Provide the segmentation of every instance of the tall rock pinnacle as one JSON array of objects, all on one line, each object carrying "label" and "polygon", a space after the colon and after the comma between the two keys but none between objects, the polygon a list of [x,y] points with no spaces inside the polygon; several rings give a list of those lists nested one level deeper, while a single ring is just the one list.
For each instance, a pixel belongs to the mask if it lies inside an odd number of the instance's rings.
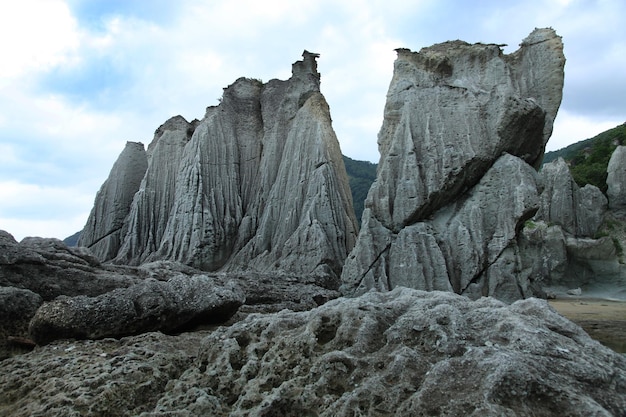
[{"label": "tall rock pinnacle", "polygon": [[320,92],[320,77],[317,71],[316,54],[305,51],[302,60],[293,64],[291,78],[285,81],[272,80],[265,84],[255,79],[240,78],[225,89],[220,105],[208,108],[203,119],[189,123],[179,116],[171,119],[158,129],[148,149],[148,167],[125,218],[120,244],[100,258],[121,263],[137,264],[156,259],[176,260],[207,270],[234,270],[281,271],[293,273],[326,273],[339,276],[344,260],[354,244],[358,227],[353,211],[350,191],[339,145],[332,127],[328,105]]},{"label": "tall rock pinnacle", "polygon": [[102,186],[96,196],[94,206],[78,241],[78,245],[89,247],[94,254],[101,259],[110,259],[116,255],[122,238],[122,229],[124,221],[129,212],[134,195],[138,190],[148,164],[145,150],[143,144],[136,142],[127,142],[124,149],[114,164],[107,179]]},{"label": "tall rock pinnacle", "polygon": [[387,97],[383,124],[378,139],[381,156],[377,177],[367,197],[361,233],[342,273],[343,291],[348,294],[358,294],[370,288],[389,289],[401,285],[422,289],[444,289],[475,296],[507,293],[502,298],[518,298],[527,295],[527,285],[505,277],[511,271],[495,274],[493,268],[499,268],[514,252],[517,233],[524,221],[536,212],[539,200],[534,168],[540,166],[562,95],[564,58],[561,38],[551,29],[535,29],[514,53],[506,56],[496,44],[470,44],[460,41],[445,42],[414,52],[399,48]]}]

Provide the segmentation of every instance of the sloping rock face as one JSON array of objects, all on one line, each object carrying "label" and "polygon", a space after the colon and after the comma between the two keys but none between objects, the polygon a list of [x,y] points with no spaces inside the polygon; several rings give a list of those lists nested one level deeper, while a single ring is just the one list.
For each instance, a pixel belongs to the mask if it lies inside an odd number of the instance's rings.
[{"label": "sloping rock face", "polygon": [[422,49],[418,54],[405,49],[399,49],[385,109],[385,116],[378,140],[381,155],[377,178],[369,192],[361,230],[356,245],[347,260],[342,275],[342,291],[346,294],[360,294],[371,288],[388,290],[400,284],[419,289],[446,289],[471,296],[493,295],[509,301],[534,294],[531,283],[520,280],[517,239],[524,222],[535,214],[539,206],[539,191],[535,169],[540,165],[562,95],[564,58],[561,38],[551,29],[537,29],[523,41],[519,51],[505,56],[498,45],[470,44],[459,41],[449,42]]},{"label": "sloping rock face", "polygon": [[618,146],[612,154],[607,167],[607,184],[608,188],[607,193],[609,200],[609,207],[612,209],[626,209],[626,146]]},{"label": "sloping rock face", "polygon": [[581,328],[556,313],[544,300],[521,300],[509,306],[490,297],[475,301],[447,292],[424,292],[398,287],[390,292],[371,292],[359,298],[334,300],[314,310],[250,316],[244,321],[206,333],[189,333],[174,337],[154,333],[118,340],[56,342],[26,355],[5,360],[0,375],[0,411],[13,417],[45,414],[95,416],[114,415],[169,416],[241,415],[274,416],[343,416],[366,415],[416,416],[591,415],[622,415],[626,405],[626,359],[591,339]]},{"label": "sloping rock face", "polygon": [[[245,270],[339,275],[345,258],[354,245],[358,228],[353,209],[347,176],[337,139],[332,128],[328,105],[320,92],[320,77],[317,71],[316,55],[305,51],[303,60],[293,64],[292,76],[288,81],[273,80],[265,84],[257,80],[241,78],[225,90],[219,106],[208,108],[205,117],[199,122],[188,123],[181,117],[173,118],[160,127],[148,149],[148,168],[129,209],[118,245],[114,245],[99,259],[114,259],[116,263],[133,264],[163,259],[178,261],[208,271],[221,269],[231,271]],[[85,229],[93,229],[89,222]],[[97,200],[96,207],[103,205]]]},{"label": "sloping rock face", "polygon": [[115,256],[121,241],[121,230],[125,219],[129,212],[133,197],[138,190],[147,168],[147,158],[143,144],[136,142],[127,142],[124,149],[114,164],[107,179],[98,192],[92,210],[78,242],[78,246],[88,247],[96,257],[102,260],[108,260]]},{"label": "sloping rock face", "polygon": [[148,167],[133,201],[121,232],[123,239],[119,248],[113,255],[121,262],[131,262],[138,259],[145,260],[157,251],[163,238],[174,202],[175,198],[177,176],[184,149],[191,137],[199,121],[188,122],[181,116],[175,116],[158,128],[147,150],[148,162]]}]

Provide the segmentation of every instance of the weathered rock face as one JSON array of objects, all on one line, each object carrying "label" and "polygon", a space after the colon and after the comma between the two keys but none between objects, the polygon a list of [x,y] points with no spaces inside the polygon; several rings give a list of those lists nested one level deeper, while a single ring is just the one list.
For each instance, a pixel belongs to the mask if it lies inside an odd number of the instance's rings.
[{"label": "weathered rock face", "polygon": [[133,201],[121,232],[122,239],[120,248],[114,256],[121,262],[146,259],[152,254],[156,252],[163,238],[174,202],[176,189],[176,180],[183,152],[193,133],[198,122],[194,121],[189,123],[181,116],[177,116],[170,119],[157,129],[153,140],[148,147],[147,153],[148,161],[148,167]]},{"label": "weathered rock face", "polygon": [[46,301],[51,300],[60,295],[74,296],[79,295],[95,296],[120,287],[127,287],[138,282],[139,277],[123,268],[106,265],[101,265],[99,261],[90,251],[80,247],[68,247],[59,239],[29,237],[24,239],[19,243],[8,233],[0,230],[0,287],[12,287],[30,290],[39,295]]},{"label": "weathered rock face", "polygon": [[231,317],[245,300],[243,291],[232,282],[222,283],[215,279],[204,275],[186,276],[181,274],[165,282],[149,279],[128,288],[118,289],[96,297],[79,296],[75,297],[60,297],[41,306],[36,312],[30,323],[29,334],[36,343],[45,344],[57,339],[96,339],[108,337],[119,337],[159,330],[169,332],[198,323],[220,323]]},{"label": "weathered rock face", "polygon": [[116,254],[121,242],[121,230],[125,219],[129,212],[133,197],[139,188],[147,167],[147,159],[143,144],[135,142],[127,142],[126,146],[114,164],[108,177],[97,194],[93,208],[78,241],[78,246],[88,247],[100,260],[111,260]]},{"label": "weathered rock face", "polygon": [[[516,239],[524,221],[533,216],[538,207],[537,177],[530,167],[539,165],[561,100],[564,60],[561,40],[552,29],[536,29],[513,55],[504,55],[498,45],[470,44],[459,41],[449,42],[422,49],[418,54],[400,48],[388,94],[383,125],[379,134],[380,161],[377,178],[369,192],[361,231],[355,248],[349,256],[342,274],[342,291],[347,294],[360,294],[372,288],[387,290],[400,284],[420,289],[449,289],[472,296],[493,295],[512,300],[530,295],[529,282],[517,282],[516,266],[510,266],[518,249]],[[504,276],[511,277],[512,282],[493,282]]]},{"label": "weathered rock face", "polygon": [[22,353],[21,345],[24,343],[24,339],[28,337],[28,327],[30,319],[35,313],[43,301],[41,297],[29,290],[10,287],[0,287],[0,361],[14,353]]},{"label": "weathered rock face", "polygon": [[545,301],[530,299],[508,305],[488,297],[475,301],[447,292],[425,292],[399,288],[387,293],[371,292],[359,298],[334,300],[312,311],[254,315],[229,327],[221,327],[210,333],[191,333],[173,337],[155,333],[118,340],[56,342],[26,355],[5,360],[0,378],[0,410],[13,417],[46,414],[96,416],[107,414],[153,416],[189,415],[274,416],[278,415],[327,416],[382,415],[500,416],[505,415],[621,415],[626,407],[626,359],[591,339],[581,328],[554,312]]},{"label": "weathered rock face", "polygon": [[562,158],[558,158],[556,161],[546,164],[542,167],[541,174],[544,188],[541,194],[541,201],[540,208],[535,218],[551,224],[558,224],[569,234],[580,237],[594,237],[600,226],[607,209],[607,199],[598,188],[589,184],[582,188],[577,185],[570,172],[568,166]]},{"label": "weathered rock face", "polygon": [[622,209],[626,208],[626,146],[618,146],[615,150],[610,159],[607,168],[607,184],[608,188],[607,193],[609,200],[609,207],[612,209]]},{"label": "weathered rock face", "polygon": [[[246,270],[339,275],[345,258],[355,243],[358,225],[354,216],[347,177],[337,139],[332,128],[328,106],[319,90],[320,78],[316,68],[317,55],[304,51],[304,60],[294,63],[292,77],[286,81],[273,80],[265,84],[255,80],[241,78],[225,90],[220,105],[208,108],[205,117],[199,122],[188,123],[180,117],[172,118],[158,130],[148,150],[149,166],[127,214],[121,238],[102,259],[115,258],[115,262],[133,264],[162,259],[174,260],[206,270]],[[89,222],[85,228],[94,228]]]}]

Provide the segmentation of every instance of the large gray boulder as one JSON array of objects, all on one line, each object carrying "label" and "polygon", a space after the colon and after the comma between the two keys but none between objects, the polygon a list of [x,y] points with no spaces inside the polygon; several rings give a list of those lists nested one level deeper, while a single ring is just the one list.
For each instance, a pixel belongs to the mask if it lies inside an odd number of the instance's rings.
[{"label": "large gray boulder", "polygon": [[[362,293],[371,288],[388,290],[399,284],[419,289],[449,289],[472,296],[493,295],[510,300],[525,297],[533,293],[530,282],[517,282],[519,233],[525,221],[537,212],[539,190],[534,169],[540,165],[562,95],[564,58],[561,40],[552,29],[536,29],[523,41],[519,50],[506,56],[497,44],[469,44],[459,41],[438,44],[415,53],[405,49],[399,49],[385,108],[384,120],[378,140],[381,155],[377,177],[367,197],[362,226],[356,245],[346,262],[342,275],[342,292],[352,295]],[[495,281],[507,276],[507,282]]]},{"label": "large gray boulder", "polygon": [[61,297],[43,304],[36,312],[29,325],[29,334],[36,343],[45,344],[57,339],[71,338],[82,339],[96,339],[108,337],[119,337],[159,330],[169,332],[191,325],[223,322],[230,318],[245,301],[245,297],[240,288],[231,281],[222,283],[214,278],[203,275],[186,276],[181,274],[165,282],[149,279],[128,288],[118,289],[96,297],[79,296],[75,297]]},{"label": "large gray boulder", "polygon": [[612,154],[607,167],[607,193],[609,201],[609,207],[612,209],[622,209],[626,208],[626,146],[618,146]]},{"label": "large gray boulder", "polygon": [[[115,258],[113,262],[134,265],[157,260],[173,260],[205,270],[274,272],[339,276],[345,258],[354,245],[358,229],[353,209],[347,176],[338,142],[332,127],[328,105],[320,92],[320,77],[317,71],[317,55],[304,51],[303,60],[293,64],[291,78],[285,81],[272,80],[265,84],[257,80],[241,78],[225,89],[220,105],[208,108],[203,120],[188,123],[181,117],[172,118],[158,130],[148,149],[148,167],[128,209],[118,242],[111,240],[106,254],[98,253],[99,259]],[[110,203],[100,202],[106,195],[101,192],[97,198],[95,212],[105,219],[113,215],[97,207],[113,209],[124,204],[108,196]],[[86,236],[94,235],[95,224],[88,223]]]},{"label": "large gray boulder", "polygon": [[87,247],[102,261],[110,260],[116,255],[120,245],[122,227],[130,209],[131,203],[135,194],[138,190],[147,168],[147,157],[143,144],[138,142],[127,142],[124,149],[114,164],[107,179],[102,185],[95,198],[94,206],[80,235],[77,245]]},{"label": "large gray boulder", "polygon": [[218,328],[209,333],[188,333],[175,337],[154,333],[117,340],[55,342],[29,354],[5,360],[0,375],[0,410],[14,417],[49,414],[91,416],[108,415],[153,417],[160,416],[254,415],[259,416],[348,416],[361,415],[518,416],[534,415],[601,416],[622,415],[626,407],[626,358],[592,340],[581,328],[556,313],[544,300],[530,299],[507,305],[489,297],[475,301],[447,292],[425,292],[398,287],[390,292],[371,292],[359,298],[334,300],[311,311],[253,315],[231,326]]}]

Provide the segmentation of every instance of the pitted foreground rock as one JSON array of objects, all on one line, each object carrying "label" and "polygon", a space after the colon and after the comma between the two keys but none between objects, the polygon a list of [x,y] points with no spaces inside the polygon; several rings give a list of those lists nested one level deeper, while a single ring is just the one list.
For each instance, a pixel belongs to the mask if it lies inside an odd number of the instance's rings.
[{"label": "pitted foreground rock", "polygon": [[371,292],[354,299],[337,299],[310,311],[252,315],[229,327],[219,328],[210,333],[191,333],[173,337],[155,333],[118,340],[54,342],[29,354],[4,360],[0,377],[0,413],[13,416],[54,415],[80,416],[130,415],[153,416],[352,416],[356,415],[429,416],[538,416],[619,416],[626,410],[626,359],[591,339],[581,328],[556,313],[543,300],[529,299],[508,305],[489,297],[475,301],[449,292],[426,292],[402,288],[384,293]]}]

